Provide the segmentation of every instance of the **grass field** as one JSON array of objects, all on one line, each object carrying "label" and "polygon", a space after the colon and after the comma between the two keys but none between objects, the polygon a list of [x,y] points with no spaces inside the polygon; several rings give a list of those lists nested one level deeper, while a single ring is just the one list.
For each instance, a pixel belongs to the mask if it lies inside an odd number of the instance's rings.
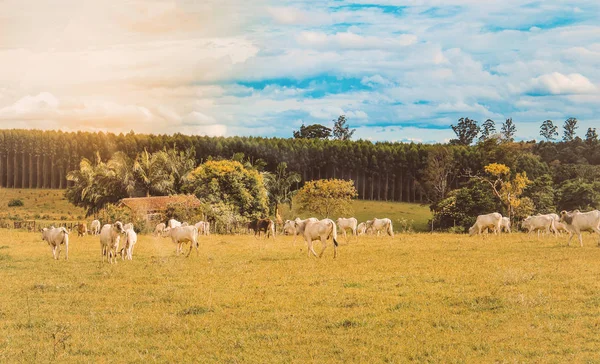
[{"label": "grass field", "polygon": [[53,261],[49,247],[37,234],[2,229],[0,240],[0,362],[217,362],[221,363],[326,362],[551,362],[600,362],[600,253],[596,240],[586,233],[583,248],[566,245],[566,237],[537,240],[522,234],[482,239],[450,234],[398,234],[393,238],[366,237],[340,245],[338,259],[332,260],[333,250],[329,246],[322,259],[308,258],[302,244],[292,245],[291,236],[267,241],[245,236],[213,236],[201,239],[200,254],[176,258],[174,245],[166,239],[141,235],[132,261],[101,265],[99,243],[95,237],[71,238],[69,260]]}]

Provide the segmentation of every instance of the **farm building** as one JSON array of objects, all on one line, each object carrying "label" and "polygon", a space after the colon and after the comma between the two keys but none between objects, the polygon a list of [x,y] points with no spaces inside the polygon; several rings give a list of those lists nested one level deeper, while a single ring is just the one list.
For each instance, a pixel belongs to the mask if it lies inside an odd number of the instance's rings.
[{"label": "farm building", "polygon": [[129,208],[133,214],[140,216],[145,216],[148,221],[152,221],[163,220],[167,209],[170,206],[176,206],[188,208],[196,208],[202,206],[200,201],[195,195],[172,195],[170,196],[140,197],[138,198],[125,198],[120,200],[117,206]]}]

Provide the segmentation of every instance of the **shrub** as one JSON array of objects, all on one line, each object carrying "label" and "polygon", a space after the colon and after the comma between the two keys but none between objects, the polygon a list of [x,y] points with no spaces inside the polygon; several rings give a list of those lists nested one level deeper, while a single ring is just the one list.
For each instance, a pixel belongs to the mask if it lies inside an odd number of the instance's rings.
[{"label": "shrub", "polygon": [[8,207],[16,207],[23,206],[24,204],[22,200],[18,199],[11,199],[8,203]]}]

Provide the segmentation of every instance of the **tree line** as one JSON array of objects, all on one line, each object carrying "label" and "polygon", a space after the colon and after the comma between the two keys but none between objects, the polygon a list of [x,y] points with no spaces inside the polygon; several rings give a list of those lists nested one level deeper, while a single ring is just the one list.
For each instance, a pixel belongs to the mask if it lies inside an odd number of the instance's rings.
[{"label": "tree line", "polygon": [[[279,163],[286,162],[287,170],[298,174],[300,178],[293,180],[291,189],[297,189],[307,181],[334,178],[353,181],[360,199],[427,203],[433,205],[446,198],[449,191],[460,189],[471,181],[468,171],[480,174],[489,163],[502,163],[516,173],[526,171],[535,186],[539,186],[539,170],[543,171],[549,188],[558,191],[567,181],[597,182],[600,151],[596,129],[589,128],[583,139],[576,135],[577,121],[573,118],[567,119],[563,126],[563,139],[559,141],[552,140],[558,133],[556,126],[547,120],[541,123],[540,132],[546,141],[514,141],[518,125],[508,118],[497,133],[495,123],[490,119],[481,124],[469,118],[462,118],[452,127],[458,137],[449,143],[428,145],[413,143],[374,142],[362,140],[351,141],[352,131],[345,126],[346,119],[337,120],[333,130],[335,139],[329,139],[332,134],[309,125],[296,133],[295,138],[227,137],[192,136],[180,134],[169,135],[139,134],[131,132],[127,134],[25,130],[0,130],[0,186],[11,188],[65,188],[75,183],[67,179],[68,173],[79,169],[82,160],[107,162],[118,153],[137,163],[138,172],[146,165],[163,162],[148,159],[159,151],[188,151],[193,165],[197,166],[208,160],[231,159],[241,155],[258,170],[277,174]],[[146,189],[139,188],[135,195],[168,194],[169,190],[160,190],[159,181],[174,179],[177,184],[177,171],[171,171],[169,177],[149,176],[145,179]],[[553,196],[553,204],[557,206],[561,197]],[[146,160],[138,159],[145,154]]]}]

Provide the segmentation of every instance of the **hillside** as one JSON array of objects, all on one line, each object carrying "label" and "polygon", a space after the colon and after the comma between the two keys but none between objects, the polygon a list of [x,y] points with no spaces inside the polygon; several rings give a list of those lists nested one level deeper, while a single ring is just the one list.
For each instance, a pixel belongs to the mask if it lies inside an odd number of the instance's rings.
[{"label": "hillside", "polygon": [[[73,206],[64,196],[64,190],[52,189],[14,189],[0,188],[0,219],[17,220],[28,220],[33,219],[37,220],[68,221],[75,221],[82,220],[85,216],[85,211],[81,208]],[[17,207],[8,207],[8,202],[14,199],[18,199],[23,202],[23,206]]]},{"label": "hillside", "polygon": [[[377,201],[357,200],[352,201],[353,215],[360,223],[374,218],[382,218],[386,217],[392,219],[394,226],[394,230],[399,231],[403,230],[403,222],[406,221],[416,231],[428,231],[428,222],[432,216],[428,206],[411,203]],[[285,205],[282,209],[282,219],[292,219],[298,216],[304,218],[309,216],[299,213],[294,209],[290,212]]]},{"label": "hillside", "polygon": [[[52,221],[79,221],[84,219],[85,215],[84,210],[69,203],[64,196],[64,190],[50,189],[11,189],[1,188],[0,193],[0,220],[26,220],[30,219]],[[428,206],[409,203],[374,201],[356,200],[352,201],[353,215],[361,222],[376,217],[380,218],[387,217],[393,220],[395,230],[402,230],[401,221],[405,220],[412,226],[415,231],[428,231],[427,223],[431,216]],[[298,216],[304,216],[294,211],[290,212],[284,207],[282,213],[283,219],[292,219]],[[8,207],[8,202],[13,199],[23,200],[24,206],[18,207]]]}]

